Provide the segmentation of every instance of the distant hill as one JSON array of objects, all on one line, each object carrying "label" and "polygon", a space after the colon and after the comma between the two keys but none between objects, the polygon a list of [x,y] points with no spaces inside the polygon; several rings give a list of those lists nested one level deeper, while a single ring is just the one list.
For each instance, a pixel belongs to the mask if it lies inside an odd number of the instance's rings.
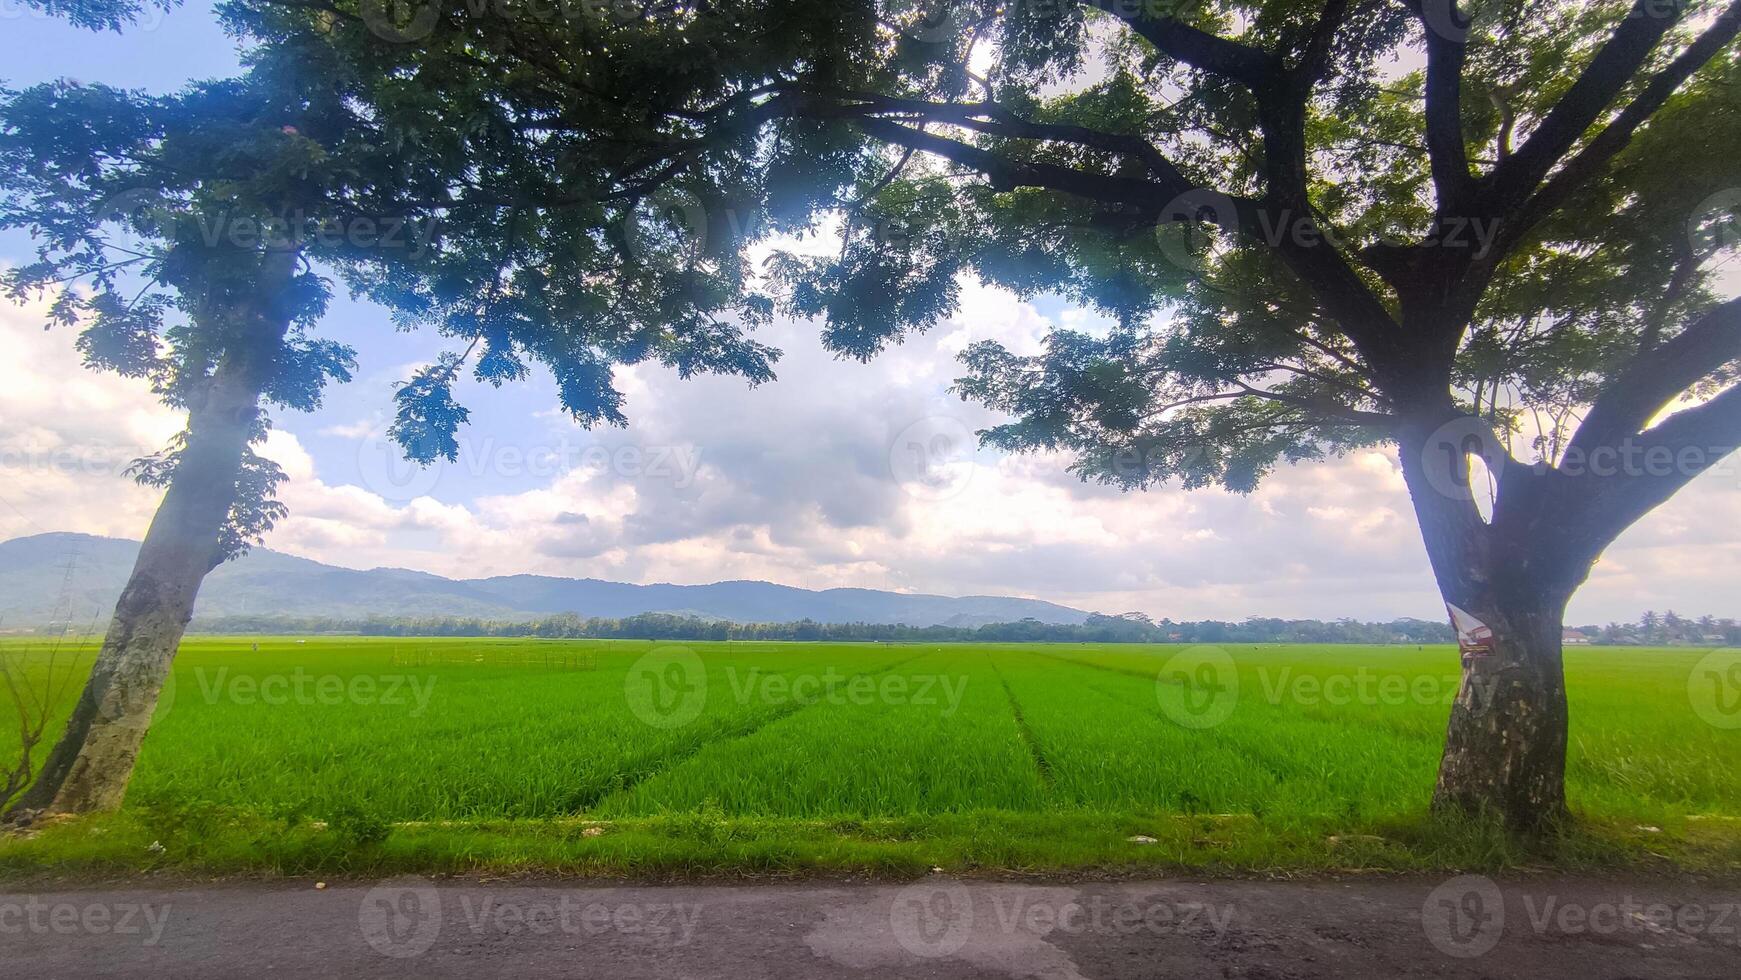
[{"label": "distant hill", "polygon": [[[220,566],[205,581],[196,610],[196,616],[256,615],[323,616],[342,618],[443,616],[518,619],[559,613],[616,618],[649,612],[669,612],[741,622],[854,622],[971,627],[1030,618],[1053,624],[1079,624],[1088,618],[1084,611],[1038,600],[991,596],[946,597],[859,589],[809,590],[759,581],[732,581],[703,585],[644,585],[532,575],[459,580],[403,569],[353,570],[257,548],[244,558]],[[0,630],[65,621],[82,624],[107,618],[134,563],[138,542],[73,533],[49,533],[0,542]]]}]

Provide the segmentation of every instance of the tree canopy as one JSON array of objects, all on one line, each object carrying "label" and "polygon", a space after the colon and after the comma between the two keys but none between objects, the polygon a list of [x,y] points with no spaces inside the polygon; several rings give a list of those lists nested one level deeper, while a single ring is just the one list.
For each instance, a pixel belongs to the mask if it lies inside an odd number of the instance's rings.
[{"label": "tree canopy", "polygon": [[[563,407],[581,424],[622,424],[621,397],[609,384],[610,365],[656,359],[684,373],[728,372],[766,381],[777,353],[745,338],[743,329],[769,314],[766,302],[742,295],[742,269],[699,278],[677,264],[617,261],[591,237],[595,213],[514,207],[494,191],[528,179],[514,168],[539,165],[514,149],[490,155],[489,140],[459,121],[435,126],[441,107],[406,91],[416,110],[358,99],[359,75],[327,49],[257,50],[245,75],[161,96],[63,80],[0,93],[0,227],[27,229],[37,241],[38,261],[3,272],[0,284],[14,298],[51,294],[50,325],[79,329],[77,344],[89,367],[148,380],[167,404],[184,409],[201,396],[222,358],[249,342],[246,322],[223,314],[265,295],[292,324],[262,381],[264,401],[283,410],[312,410],[328,380],[348,381],[355,361],[348,345],[315,335],[338,274],[353,291],[387,305],[401,326],[429,325],[463,342],[400,386],[393,434],[411,458],[425,463],[457,454],[454,432],[467,416],[449,390],[462,367],[494,385],[524,378],[533,362],[553,373]],[[233,555],[270,528],[284,510],[271,498],[283,473],[252,450],[222,554]],[[185,435],[134,466],[135,477],[167,487],[181,458]],[[101,6],[121,22],[133,7]],[[637,235],[650,243],[658,231],[651,224]],[[263,438],[270,422],[262,415],[254,439]],[[83,24],[100,9],[83,6]]]},{"label": "tree canopy", "polygon": [[[1278,461],[1310,458],[1388,438],[1397,415],[1430,391],[1533,441],[1530,451],[1551,462],[1569,447],[1576,417],[1643,357],[1673,358],[1673,338],[1715,303],[1712,256],[1732,247],[1740,200],[1727,150],[1741,134],[1734,4],[1514,2],[1484,5],[1468,16],[1448,2],[1419,2],[810,4],[794,2],[502,8],[439,2],[400,22],[378,4],[235,2],[231,21],[277,45],[335,48],[378,82],[365,95],[387,112],[455,120],[456,151],[474,158],[467,191],[494,190],[501,225],[573,212],[562,237],[528,228],[519,268],[578,264],[610,303],[656,302],[639,277],[658,267],[665,317],[724,315],[751,324],[771,307],[822,319],[827,345],[855,358],[947,318],[968,275],[1026,294],[1056,293],[1106,315],[1109,330],[1054,332],[1039,356],[1019,356],[990,342],[968,350],[961,392],[1016,416],[987,435],[1007,449],[1065,448],[1083,475],[1136,487],[1172,477],[1248,490]],[[759,280],[743,264],[749,243],[825,224],[842,239],[837,255],[776,254]],[[1710,393],[1730,381],[1732,365],[1708,360],[1682,390]]]},{"label": "tree canopy", "polygon": [[22,0],[22,6],[36,9],[52,16],[62,17],[75,26],[91,30],[119,31],[137,22],[141,15],[150,9],[168,10],[179,4],[179,0]]}]

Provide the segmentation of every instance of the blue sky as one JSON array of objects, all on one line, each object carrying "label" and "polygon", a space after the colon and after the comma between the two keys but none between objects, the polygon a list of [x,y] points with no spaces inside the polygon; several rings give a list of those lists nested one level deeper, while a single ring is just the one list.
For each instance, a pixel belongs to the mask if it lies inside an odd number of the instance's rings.
[{"label": "blue sky", "polygon": [[[421,472],[400,467],[381,436],[395,382],[442,349],[437,336],[395,332],[385,310],[339,296],[319,331],[356,347],[361,371],[311,415],[282,415],[266,449],[293,477],[282,495],[293,513],[266,542],[277,549],[351,567],[405,566],[457,577],[529,572],[644,582],[760,578],[811,588],[851,586],[957,594],[1020,594],[1107,612],[1135,610],[1177,618],[1442,615],[1395,460],[1381,451],[1281,472],[1247,498],[1214,491],[1122,494],[1074,481],[1057,458],[1005,458],[974,450],[968,432],[994,419],[946,393],[960,348],[985,337],[1030,350],[1050,326],[1094,324],[1055,299],[1031,303],[975,286],[952,321],[867,365],[838,362],[821,350],[814,324],[779,321],[760,337],[786,351],[778,382],[753,391],[731,378],[682,382],[655,366],[621,371],[630,427],[587,433],[556,411],[552,384],[544,376],[498,391],[470,384],[460,394],[473,413],[460,462]],[[41,331],[41,311],[0,305],[10,356],[0,367],[0,538],[58,529],[138,537],[157,500],[118,475],[126,459],[157,447],[179,424],[137,384],[80,370],[66,333]],[[1622,538],[1599,566],[1571,609],[1574,622],[1634,617],[1645,608],[1736,615],[1732,574],[1741,556],[1741,476],[1731,467],[1702,479]],[[9,3],[0,14],[0,75],[13,87],[61,77],[162,91],[236,70],[236,50],[202,0],[195,0],[124,34],[92,35]],[[32,254],[24,235],[0,234],[0,262],[19,263]],[[944,447],[930,470],[914,470],[913,447]]]}]

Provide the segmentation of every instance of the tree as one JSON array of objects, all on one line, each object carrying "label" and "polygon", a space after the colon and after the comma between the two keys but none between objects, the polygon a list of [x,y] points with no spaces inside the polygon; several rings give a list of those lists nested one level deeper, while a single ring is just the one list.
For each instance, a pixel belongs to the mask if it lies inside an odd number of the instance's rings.
[{"label": "tree", "polygon": [[118,31],[134,23],[141,12],[150,7],[166,10],[178,4],[180,0],[23,0],[23,5],[63,18],[72,24],[85,29]]},{"label": "tree", "polygon": [[[1013,417],[983,434],[994,447],[1065,452],[1081,477],[1137,489],[1168,481],[1249,491],[1274,467],[1386,444],[1398,452],[1437,582],[1466,639],[1466,682],[1453,711],[1434,800],[1441,809],[1495,813],[1517,828],[1541,828],[1563,815],[1567,711],[1559,649],[1564,605],[1614,537],[1724,455],[1741,423],[1741,303],[1713,292],[1712,259],[1735,246],[1738,3],[1667,0],[1509,0],[1466,12],[1450,0],[1289,0],[1183,3],[1088,0],[800,3],[795,0],[497,9],[441,0],[395,16],[382,4],[349,0],[233,0],[231,14],[277,44],[330,48],[393,88],[412,78],[455,106],[487,106],[518,131],[527,180],[513,192],[546,208],[591,207],[601,237],[642,215],[662,215],[672,254],[702,273],[742,244],[785,230],[833,227],[842,239],[835,255],[776,254],[768,270],[788,313],[821,318],[830,348],[858,359],[948,316],[964,275],[1031,294],[1056,293],[1106,315],[1105,331],[1055,331],[1037,357],[982,342],[967,351],[959,392]],[[1477,456],[1495,483],[1489,508],[1471,478]]]},{"label": "tree", "polygon": [[[436,111],[410,86],[399,93],[408,108],[399,113],[379,89],[367,107],[355,99],[356,76],[322,51],[257,51],[245,76],[159,97],[67,81],[0,93],[0,227],[28,229],[38,241],[38,261],[3,273],[0,283],[15,299],[53,293],[50,328],[82,328],[76,342],[89,368],[147,380],[165,404],[187,411],[187,428],[164,450],[134,463],[134,477],[165,492],[66,730],[14,809],[78,812],[117,807],[206,572],[259,540],[286,511],[273,495],[284,474],[252,448],[270,429],[264,408],[314,409],[327,382],[350,379],[351,349],[311,334],[331,291],[324,270],[336,270],[358,291],[390,305],[404,325],[430,324],[459,345],[399,387],[392,434],[417,462],[457,457],[456,431],[467,415],[450,393],[463,368],[493,385],[524,378],[535,361],[556,376],[562,406],[581,424],[622,423],[621,396],[611,385],[611,365],[655,359],[683,372],[736,373],[756,382],[770,378],[774,353],[743,337],[763,308],[737,288],[718,288],[659,263],[622,263],[623,250],[591,242],[572,211],[538,215],[493,190],[525,181],[501,169],[523,161],[487,150],[490,139],[512,139],[488,118]],[[55,5],[86,25],[114,26],[136,9],[126,2]],[[712,317],[722,296],[737,316],[729,325]]]},{"label": "tree", "polygon": [[29,648],[0,652],[0,683],[17,717],[19,744],[16,760],[0,764],[0,811],[31,784],[35,775],[35,749],[48,733],[51,721],[65,693],[78,680],[76,651],[62,663],[68,638],[64,630],[48,642],[39,667]]}]

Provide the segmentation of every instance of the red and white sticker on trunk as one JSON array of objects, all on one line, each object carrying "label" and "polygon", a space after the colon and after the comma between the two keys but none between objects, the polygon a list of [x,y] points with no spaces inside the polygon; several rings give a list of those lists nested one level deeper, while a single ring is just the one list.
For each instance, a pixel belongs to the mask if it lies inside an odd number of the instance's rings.
[{"label": "red and white sticker on trunk", "polygon": [[1457,633],[1458,643],[1462,657],[1465,662],[1473,658],[1492,654],[1494,635],[1492,628],[1470,613],[1453,604],[1447,603],[1447,608],[1453,625]]}]

